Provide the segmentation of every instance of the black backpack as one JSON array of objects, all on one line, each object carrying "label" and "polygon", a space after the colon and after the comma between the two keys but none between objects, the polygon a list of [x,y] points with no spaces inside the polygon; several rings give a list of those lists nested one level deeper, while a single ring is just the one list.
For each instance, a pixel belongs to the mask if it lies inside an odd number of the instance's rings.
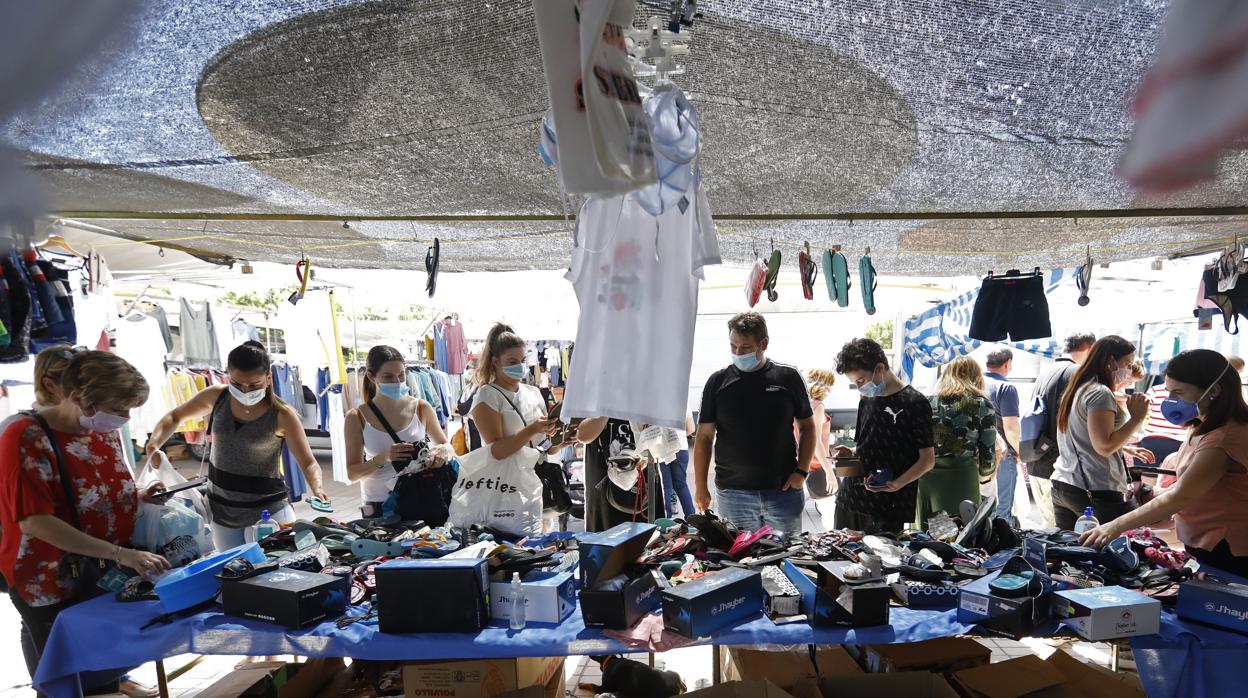
[{"label": "black backpack", "polygon": [[[392,513],[405,521],[423,521],[432,528],[444,525],[449,517],[449,506],[454,486],[458,478],[458,473],[454,465],[449,463],[441,467],[424,470],[420,472],[398,476],[392,494],[383,508],[388,516]],[[395,443],[404,443],[372,401],[367,404]]]}]

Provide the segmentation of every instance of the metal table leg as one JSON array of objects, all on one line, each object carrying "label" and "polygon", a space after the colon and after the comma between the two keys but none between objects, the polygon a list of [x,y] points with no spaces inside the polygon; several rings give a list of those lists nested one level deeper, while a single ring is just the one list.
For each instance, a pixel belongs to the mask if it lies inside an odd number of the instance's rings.
[{"label": "metal table leg", "polygon": [[712,644],[712,659],[713,663],[712,672],[712,685],[720,685],[722,681],[721,668],[721,647],[717,644]]}]

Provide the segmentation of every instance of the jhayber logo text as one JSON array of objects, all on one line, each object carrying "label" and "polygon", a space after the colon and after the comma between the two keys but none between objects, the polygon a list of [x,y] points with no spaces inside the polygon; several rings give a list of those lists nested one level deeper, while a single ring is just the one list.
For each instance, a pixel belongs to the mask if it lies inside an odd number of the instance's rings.
[{"label": "jhayber logo text", "polygon": [[1212,602],[1205,603],[1205,610],[1212,613],[1217,613],[1230,616],[1240,621],[1248,621],[1248,611],[1233,608],[1229,607],[1224,604],[1217,606]]},{"label": "jhayber logo text", "polygon": [[716,616],[720,614],[734,609],[745,601],[745,597],[741,596],[730,601],[726,601],[711,609],[712,616]]},{"label": "jhayber logo text", "polygon": [[658,590],[658,586],[652,586],[639,596],[637,598],[638,603],[642,602],[646,600],[650,597]]}]

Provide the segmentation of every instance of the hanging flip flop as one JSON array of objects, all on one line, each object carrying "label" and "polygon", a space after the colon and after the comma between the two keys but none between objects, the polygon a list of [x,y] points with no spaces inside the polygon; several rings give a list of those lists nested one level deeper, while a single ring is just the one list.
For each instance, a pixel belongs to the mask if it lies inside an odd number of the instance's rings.
[{"label": "hanging flip flop", "polygon": [[833,272],[833,254],[831,249],[825,249],[822,256],[823,273],[828,295],[830,301],[836,301],[837,298]]},{"label": "hanging flip flop", "polygon": [[762,259],[756,259],[753,264],[745,286],[745,294],[747,302],[751,308],[755,306],[760,299],[766,278],[766,269]]},{"label": "hanging flip flop", "polygon": [[288,297],[288,301],[293,305],[304,298],[307,290],[308,283],[312,276],[310,260],[306,256],[295,264],[295,268],[296,276],[300,286],[298,290],[294,292]]},{"label": "hanging flip flop", "polygon": [[806,242],[803,249],[799,251],[798,258],[799,273],[801,278],[802,288],[803,294],[806,300],[813,300],[814,294],[814,285],[817,278],[818,270],[818,266],[811,255],[809,242]]},{"label": "hanging flip flop", "polygon": [[430,298],[434,297],[436,290],[436,285],[440,256],[440,243],[439,239],[435,237],[432,246],[428,248],[425,263],[428,277],[426,289]]},{"label": "hanging flip flop", "polygon": [[782,256],[779,250],[773,249],[767,264],[767,268],[766,279],[764,285],[769,301],[774,302],[778,301],[778,293],[776,289],[780,267],[782,260]]},{"label": "hanging flip flop", "polygon": [[852,286],[849,274],[847,258],[840,251],[840,246],[834,246],[825,259],[830,258],[831,272],[826,274],[830,290],[830,300],[836,301],[839,307],[848,307],[849,301],[849,291]]},{"label": "hanging flip flop", "polygon": [[860,282],[862,289],[864,308],[869,315],[875,314],[876,310],[874,299],[874,293],[878,285],[876,277],[876,272],[871,260],[869,246],[861,259],[859,267]]},{"label": "hanging flip flop", "polygon": [[1089,246],[1087,250],[1085,263],[1076,270],[1076,282],[1079,293],[1080,294],[1077,301],[1080,306],[1087,306],[1090,302],[1089,293],[1091,280],[1094,266]]}]

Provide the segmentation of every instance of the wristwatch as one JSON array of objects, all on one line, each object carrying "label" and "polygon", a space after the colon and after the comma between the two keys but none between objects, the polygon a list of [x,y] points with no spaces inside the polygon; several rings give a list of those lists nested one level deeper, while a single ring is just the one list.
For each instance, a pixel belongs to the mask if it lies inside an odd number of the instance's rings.
[{"label": "wristwatch", "polygon": [[794,470],[793,474],[798,475],[805,479],[809,476],[809,471],[804,471],[799,468]]}]

